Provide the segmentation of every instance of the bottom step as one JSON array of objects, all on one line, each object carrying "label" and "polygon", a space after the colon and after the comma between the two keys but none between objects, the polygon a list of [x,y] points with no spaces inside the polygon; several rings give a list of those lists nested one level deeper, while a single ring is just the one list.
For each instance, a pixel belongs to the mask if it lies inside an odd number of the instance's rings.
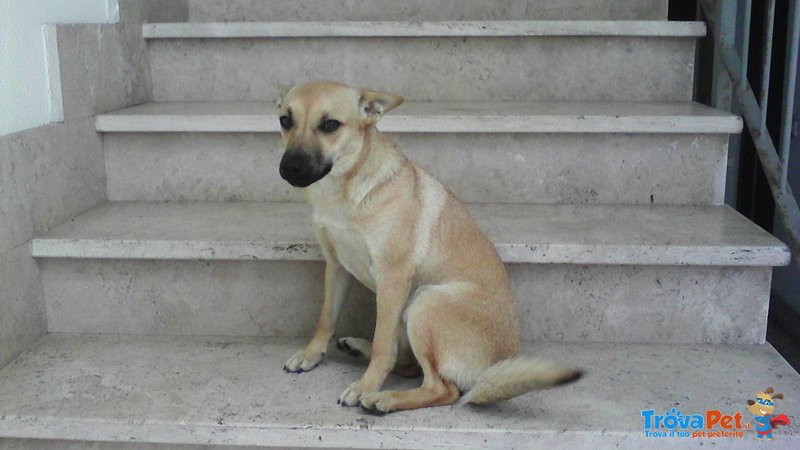
[{"label": "bottom step", "polygon": [[[771,346],[715,346],[636,344],[543,343],[527,344],[523,352],[587,369],[586,377],[573,385],[532,393],[489,407],[452,406],[394,413],[383,417],[369,416],[357,408],[341,408],[335,399],[364,369],[331,348],[327,361],[308,374],[286,374],[281,370],[286,359],[306,342],[300,339],[138,336],[50,334],[0,372],[0,448],[51,448],[52,440],[115,443],[114,448],[129,448],[121,443],[160,444],[165,448],[176,444],[261,447],[394,448],[627,448],[716,445],[722,448],[752,448],[756,434],[745,402],[771,385],[786,398],[777,402],[776,413],[786,413],[794,423],[776,430],[770,448],[800,448],[800,417],[794,416],[800,409],[800,377]],[[725,414],[741,413],[742,430],[725,430],[717,423],[710,432],[730,432],[734,437],[707,437],[671,437],[668,428],[664,438],[646,437],[642,410],[662,415],[673,408],[686,415],[718,410]],[[409,386],[419,381],[389,378],[386,388]]]}]

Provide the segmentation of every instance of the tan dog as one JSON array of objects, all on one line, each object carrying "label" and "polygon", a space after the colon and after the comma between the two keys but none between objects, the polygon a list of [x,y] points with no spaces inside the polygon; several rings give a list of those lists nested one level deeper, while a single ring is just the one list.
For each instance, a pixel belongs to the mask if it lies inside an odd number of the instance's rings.
[{"label": "tan dog", "polygon": [[[302,84],[285,92],[278,111],[286,150],[280,165],[280,175],[295,187],[300,187],[313,208],[314,229],[326,260],[324,302],[316,331],[308,346],[290,358],[284,369],[291,372],[309,371],[321,361],[354,277],[376,293],[377,315],[373,342],[352,338],[339,339],[339,347],[371,359],[364,375],[342,393],[338,402],[347,406],[361,405],[366,411],[378,413],[454,403],[465,390],[464,401],[476,404],[497,402],[534,389],[562,384],[580,378],[581,372],[526,358],[516,358],[519,346],[519,327],[506,270],[495,250],[457,198],[429,174],[409,161],[375,126],[383,114],[403,103],[402,96],[358,89],[330,82]],[[405,391],[379,391],[390,370],[413,376],[417,363],[425,378],[420,387]]]}]

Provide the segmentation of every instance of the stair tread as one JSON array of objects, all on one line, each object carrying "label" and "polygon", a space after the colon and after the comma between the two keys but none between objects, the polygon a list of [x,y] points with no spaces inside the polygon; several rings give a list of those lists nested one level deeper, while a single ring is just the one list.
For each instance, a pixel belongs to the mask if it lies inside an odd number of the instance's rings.
[{"label": "stair tread", "polygon": [[[473,133],[602,133],[738,133],[743,129],[740,117],[694,102],[674,102],[670,103],[638,102],[407,102],[381,119],[380,128],[384,132]],[[213,102],[152,102],[96,116],[96,129],[101,132],[279,132],[279,126],[275,104],[270,102],[217,101]]]},{"label": "stair tread", "polygon": [[[733,265],[737,266],[786,265],[789,259],[788,247],[728,206],[593,205],[473,204],[468,207],[494,244],[505,262],[565,264]],[[32,254],[36,257],[237,260],[320,260],[322,255],[312,232],[310,205],[300,202],[189,202],[183,203],[109,202],[53,229],[45,236],[32,240]]]},{"label": "stair tread", "polygon": [[459,37],[534,36],[625,36],[648,37],[701,37],[706,35],[706,25],[702,22],[611,20],[531,20],[510,21],[441,21],[419,22],[389,21],[325,22],[214,22],[210,23],[194,22],[143,24],[143,34],[146,39],[183,38],[222,38],[331,37],[418,37],[455,36]]},{"label": "stair tread", "polygon": [[[575,384],[528,394],[499,404],[481,408],[458,405],[395,413],[380,417],[369,416],[357,408],[343,408],[334,403],[340,392],[360,375],[364,368],[332,348],[321,365],[307,374],[286,374],[281,370],[286,359],[305,344],[306,338],[254,338],[51,334],[0,371],[0,438],[29,438],[169,444],[373,448],[529,448],[533,439],[541,446],[562,448],[609,447],[623,443],[625,448],[641,448],[645,440],[641,411],[652,409],[658,415],[674,407],[686,415],[717,408],[725,414],[742,413],[741,423],[753,423],[745,402],[770,385],[786,397],[777,403],[776,414],[800,410],[800,377],[769,344],[745,346],[590,343],[525,343],[522,353],[588,369],[585,377]],[[800,446],[800,427],[795,420],[775,432],[775,445],[785,448]],[[755,430],[745,430],[742,438],[701,439],[732,448],[752,446]],[[385,388],[407,388],[420,382],[389,376]],[[661,443],[679,443],[669,437]]]}]

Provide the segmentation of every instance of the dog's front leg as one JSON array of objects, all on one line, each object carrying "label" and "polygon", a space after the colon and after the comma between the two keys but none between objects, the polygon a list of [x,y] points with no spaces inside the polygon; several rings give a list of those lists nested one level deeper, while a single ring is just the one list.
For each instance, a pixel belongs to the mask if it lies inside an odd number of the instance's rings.
[{"label": "dog's front leg", "polygon": [[283,370],[296,373],[310,371],[320,362],[326,351],[329,341],[334,335],[336,323],[340,314],[343,304],[353,284],[353,276],[336,260],[330,256],[329,252],[324,252],[326,256],[324,287],[325,292],[323,305],[313,338],[304,349],[297,352],[286,363]]},{"label": "dog's front leg", "polygon": [[368,368],[359,380],[351,384],[340,396],[339,403],[345,406],[354,406],[358,404],[362,395],[379,391],[388,374],[394,367],[396,361],[402,323],[402,316],[411,287],[411,278],[406,271],[388,271],[386,279],[378,282],[376,301],[377,305],[376,324],[372,348],[372,356]]}]

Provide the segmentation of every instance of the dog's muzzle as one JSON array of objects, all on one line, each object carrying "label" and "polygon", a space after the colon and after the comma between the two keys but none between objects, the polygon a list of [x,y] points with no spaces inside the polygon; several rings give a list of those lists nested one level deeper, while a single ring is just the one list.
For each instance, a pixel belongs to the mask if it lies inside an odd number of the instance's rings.
[{"label": "dog's muzzle", "polygon": [[326,176],[332,170],[332,163],[324,161],[321,157],[315,157],[306,151],[289,150],[284,153],[281,161],[279,169],[281,177],[295,187],[305,188]]}]

